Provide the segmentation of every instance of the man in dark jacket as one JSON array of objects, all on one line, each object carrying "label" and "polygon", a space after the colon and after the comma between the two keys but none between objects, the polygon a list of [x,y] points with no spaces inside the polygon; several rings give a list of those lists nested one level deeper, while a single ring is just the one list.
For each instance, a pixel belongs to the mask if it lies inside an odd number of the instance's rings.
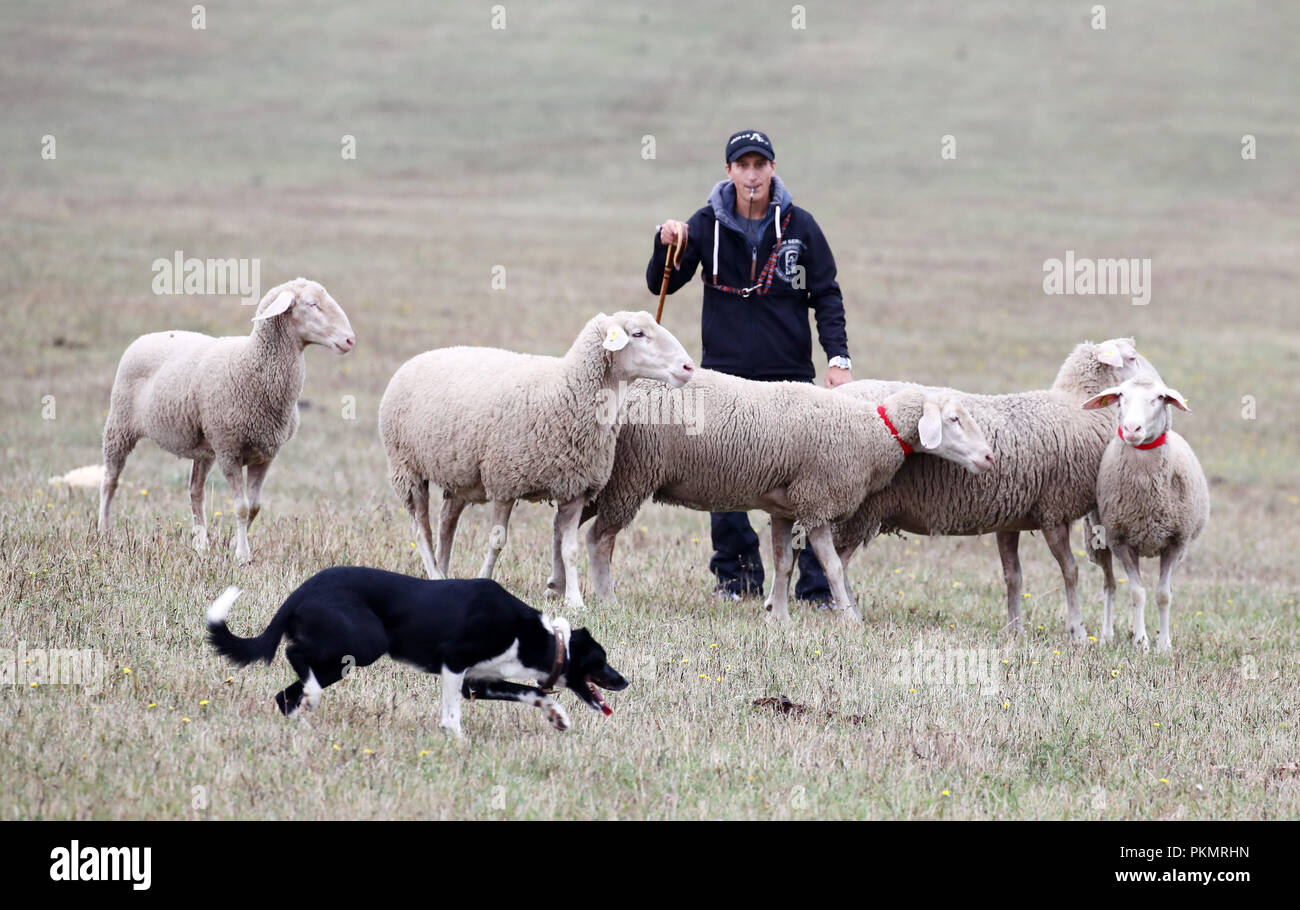
[{"label": "man in dark jacket", "polygon": [[[647,286],[656,295],[660,292],[669,245],[685,240],[679,264],[670,273],[668,292],[672,294],[689,281],[701,263],[704,286],[702,322],[703,367],[756,381],[814,381],[808,309],[815,311],[819,340],[828,357],[827,388],[851,381],[843,304],[830,247],[811,214],[795,206],[789,192],[775,172],[773,145],[764,133],[747,129],[729,137],[725,153],[727,179],[714,186],[707,203],[686,222],[668,221],[659,227],[647,273]],[[763,578],[759,541],[744,512],[711,514],[714,553],[709,566],[719,580],[718,592],[738,599],[743,594],[761,594]],[[825,575],[812,552],[807,548],[800,554],[796,598],[827,604],[831,598]]]}]

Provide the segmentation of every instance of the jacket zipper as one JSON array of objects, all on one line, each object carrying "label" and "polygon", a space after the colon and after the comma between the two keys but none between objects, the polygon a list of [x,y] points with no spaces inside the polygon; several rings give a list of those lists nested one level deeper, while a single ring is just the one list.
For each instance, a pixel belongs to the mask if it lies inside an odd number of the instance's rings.
[{"label": "jacket zipper", "polygon": [[753,282],[756,278],[756,250],[751,250],[751,266],[750,281]]}]

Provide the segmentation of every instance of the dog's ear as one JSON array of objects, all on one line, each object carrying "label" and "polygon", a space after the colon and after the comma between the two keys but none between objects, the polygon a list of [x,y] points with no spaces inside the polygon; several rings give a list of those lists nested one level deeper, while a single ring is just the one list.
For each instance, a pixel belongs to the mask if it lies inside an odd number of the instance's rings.
[{"label": "dog's ear", "polygon": [[581,661],[585,661],[594,653],[598,651],[599,647],[587,629],[583,627],[573,631],[569,643],[570,653]]}]

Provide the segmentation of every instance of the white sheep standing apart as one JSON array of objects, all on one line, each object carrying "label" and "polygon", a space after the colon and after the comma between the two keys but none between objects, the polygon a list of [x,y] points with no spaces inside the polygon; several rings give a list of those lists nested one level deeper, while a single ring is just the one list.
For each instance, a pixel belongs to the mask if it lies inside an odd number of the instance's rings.
[{"label": "white sheep standing apart", "polygon": [[271,289],[258,304],[250,335],[218,338],[189,331],[166,331],[143,335],[126,348],[117,368],[103,440],[105,471],[100,493],[99,532],[109,532],[109,509],[123,465],[139,439],[147,437],[175,456],[193,460],[190,483],[195,548],[202,552],[208,546],[203,487],[214,460],[231,487],[237,512],[236,557],[242,564],[252,561],[247,530],[260,510],[261,489],[272,460],[298,428],[298,399],[305,379],[305,346],[318,343],[346,355],[356,344],[346,313],[319,283],[301,277]]},{"label": "white sheep standing apart", "polygon": [[[1210,509],[1208,483],[1194,452],[1184,438],[1170,428],[1169,406],[1189,411],[1183,396],[1152,375],[1144,374],[1103,391],[1081,405],[1090,411],[1118,403],[1119,425],[1102,458],[1096,489],[1098,513],[1105,535],[1104,545],[1119,557],[1129,576],[1133,615],[1133,645],[1145,652],[1149,649],[1144,616],[1146,593],[1140,576],[1139,557],[1160,557],[1160,576],[1155,595],[1160,617],[1156,651],[1167,652],[1172,648],[1169,621],[1172,573],[1207,523]],[[1101,640],[1113,640],[1113,601],[1107,601]]]},{"label": "white sheep standing apart", "polygon": [[[859,547],[883,532],[902,531],[915,534],[964,535],[995,534],[1005,580],[1008,626],[1021,634],[1021,572],[1018,551],[1020,531],[1040,530],[1061,571],[1064,582],[1068,633],[1076,644],[1088,640],[1077,592],[1078,570],[1070,542],[1071,527],[1095,502],[1096,478],[1101,456],[1116,428],[1112,416],[1081,412],[1078,405],[1102,390],[1152,367],[1138,353],[1132,338],[1117,338],[1095,344],[1087,342],[1077,345],[1060,368],[1051,389],[999,395],[955,393],[987,435],[998,460],[991,471],[972,478],[947,461],[930,458],[911,459],[885,488],[865,499],[852,517],[836,525],[834,541],[845,566]],[[860,380],[838,387],[835,391],[872,401],[910,384],[894,381]],[[1102,566],[1114,588],[1108,559]],[[933,392],[954,390],[920,386]]]},{"label": "white sheep standing apart", "polygon": [[951,394],[929,394],[914,387],[869,404],[804,383],[752,381],[702,369],[693,383],[680,394],[694,405],[689,420],[662,418],[673,414],[674,402],[665,400],[665,390],[637,385],[629,397],[626,410],[651,416],[645,423],[629,420],[620,433],[613,470],[596,503],[597,518],[587,537],[595,596],[610,600],[614,595],[610,567],[616,535],[631,522],[646,499],[708,511],[766,510],[771,517],[774,580],[766,605],[775,620],[788,621],[789,584],[794,565],[792,534],[796,520],[807,531],[807,539],[825,570],[840,616],[853,622],[862,619],[850,600],[831,534],[832,522],[851,514],[863,497],[888,483],[913,448],[951,460],[956,468],[979,473],[991,467],[994,458],[978,425]]},{"label": "white sheep standing apart", "polygon": [[[569,606],[583,605],[577,573],[578,523],[584,505],[604,486],[613,463],[621,400],[631,382],[644,378],[680,388],[693,378],[695,366],[679,341],[647,312],[619,312],[611,316],[601,313],[587,322],[564,357],[531,355],[491,348],[457,347],[429,351],[412,358],[396,371],[379,403],[379,431],[387,453],[392,487],[411,515],[420,554],[429,578],[446,578],[457,524],[466,504],[492,502],[492,521],[488,551],[479,575],[490,578],[506,540],[509,519],[515,500],[553,501],[558,505],[554,526],[554,550],[567,584],[563,593]],[[429,484],[444,490],[435,559],[428,510]]]}]

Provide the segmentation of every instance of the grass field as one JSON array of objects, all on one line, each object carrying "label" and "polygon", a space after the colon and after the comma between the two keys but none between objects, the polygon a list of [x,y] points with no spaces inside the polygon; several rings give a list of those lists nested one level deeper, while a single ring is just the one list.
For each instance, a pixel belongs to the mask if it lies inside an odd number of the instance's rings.
[{"label": "grass field", "polygon": [[[1300,326],[1294,313],[1300,272],[1300,134],[1294,114],[1300,8],[1271,2],[1112,4],[1102,31],[1082,3],[806,4],[807,29],[792,29],[789,3],[714,12],[697,3],[506,5],[506,29],[492,29],[490,4],[209,4],[205,29],[192,29],[190,4],[8,3],[0,31],[0,333],[0,648],[95,648],[107,663],[103,687],[0,686],[0,814],[5,818],[1293,818],[1300,816],[1297,589],[1300,536]],[[606,719],[566,701],[575,729],[560,735],[519,705],[467,705],[464,743],[438,730],[438,681],[385,661],[330,689],[310,724],[281,719],[269,697],[290,679],[286,662],[234,671],[203,644],[203,609],[229,583],[246,589],[230,621],[238,634],[259,630],[285,595],[318,568],[351,562],[420,574],[408,524],[389,488],[374,415],[388,377],[411,354],[467,342],[557,355],[595,311],[654,307],[642,280],[655,223],[689,216],[719,177],[725,135],[749,125],[769,131],[794,200],[816,214],[838,258],[856,377],[901,377],[984,392],[1046,387],[1075,342],[1130,334],[1195,411],[1177,422],[1211,477],[1212,523],[1175,580],[1172,656],[1136,655],[1125,645],[1068,646],[1059,571],[1038,538],[1023,543],[1028,635],[1003,635],[1002,579],[992,538],[879,540],[854,562],[851,576],[868,621],[855,629],[805,607],[784,630],[764,623],[759,602],[713,602],[706,515],[648,505],[617,549],[621,607],[577,611],[632,683]],[[196,258],[258,257],[264,288],[300,274],[322,281],[349,314],[359,345],[346,359],[310,349],[301,426],[272,469],[247,568],[233,564],[231,497],[215,471],[209,481],[210,553],[189,549],[188,466],[144,441],[126,465],[109,542],[94,533],[97,492],[52,488],[46,478],[96,461],[116,360],[137,334],[167,328],[243,334],[250,314],[233,296],[154,296],[151,263],[178,250]],[[1044,295],[1042,262],[1065,254],[1152,259],[1153,300]],[[496,577],[538,608],[549,565],[550,510],[520,505]],[[991,654],[995,686],[910,684],[891,675],[898,652]],[[486,546],[486,512],[466,511],[452,571],[472,575]],[[698,356],[699,287],[670,299],[664,322]],[[1100,629],[1100,575],[1081,571],[1088,630]],[[782,694],[817,710],[789,717],[751,703]],[[1128,637],[1128,585],[1120,585],[1117,638]],[[957,158],[939,157],[944,135],[956,137]],[[342,136],[356,137],[356,160],[341,157]],[[1242,159],[1244,135],[1255,136],[1257,158]]]}]

